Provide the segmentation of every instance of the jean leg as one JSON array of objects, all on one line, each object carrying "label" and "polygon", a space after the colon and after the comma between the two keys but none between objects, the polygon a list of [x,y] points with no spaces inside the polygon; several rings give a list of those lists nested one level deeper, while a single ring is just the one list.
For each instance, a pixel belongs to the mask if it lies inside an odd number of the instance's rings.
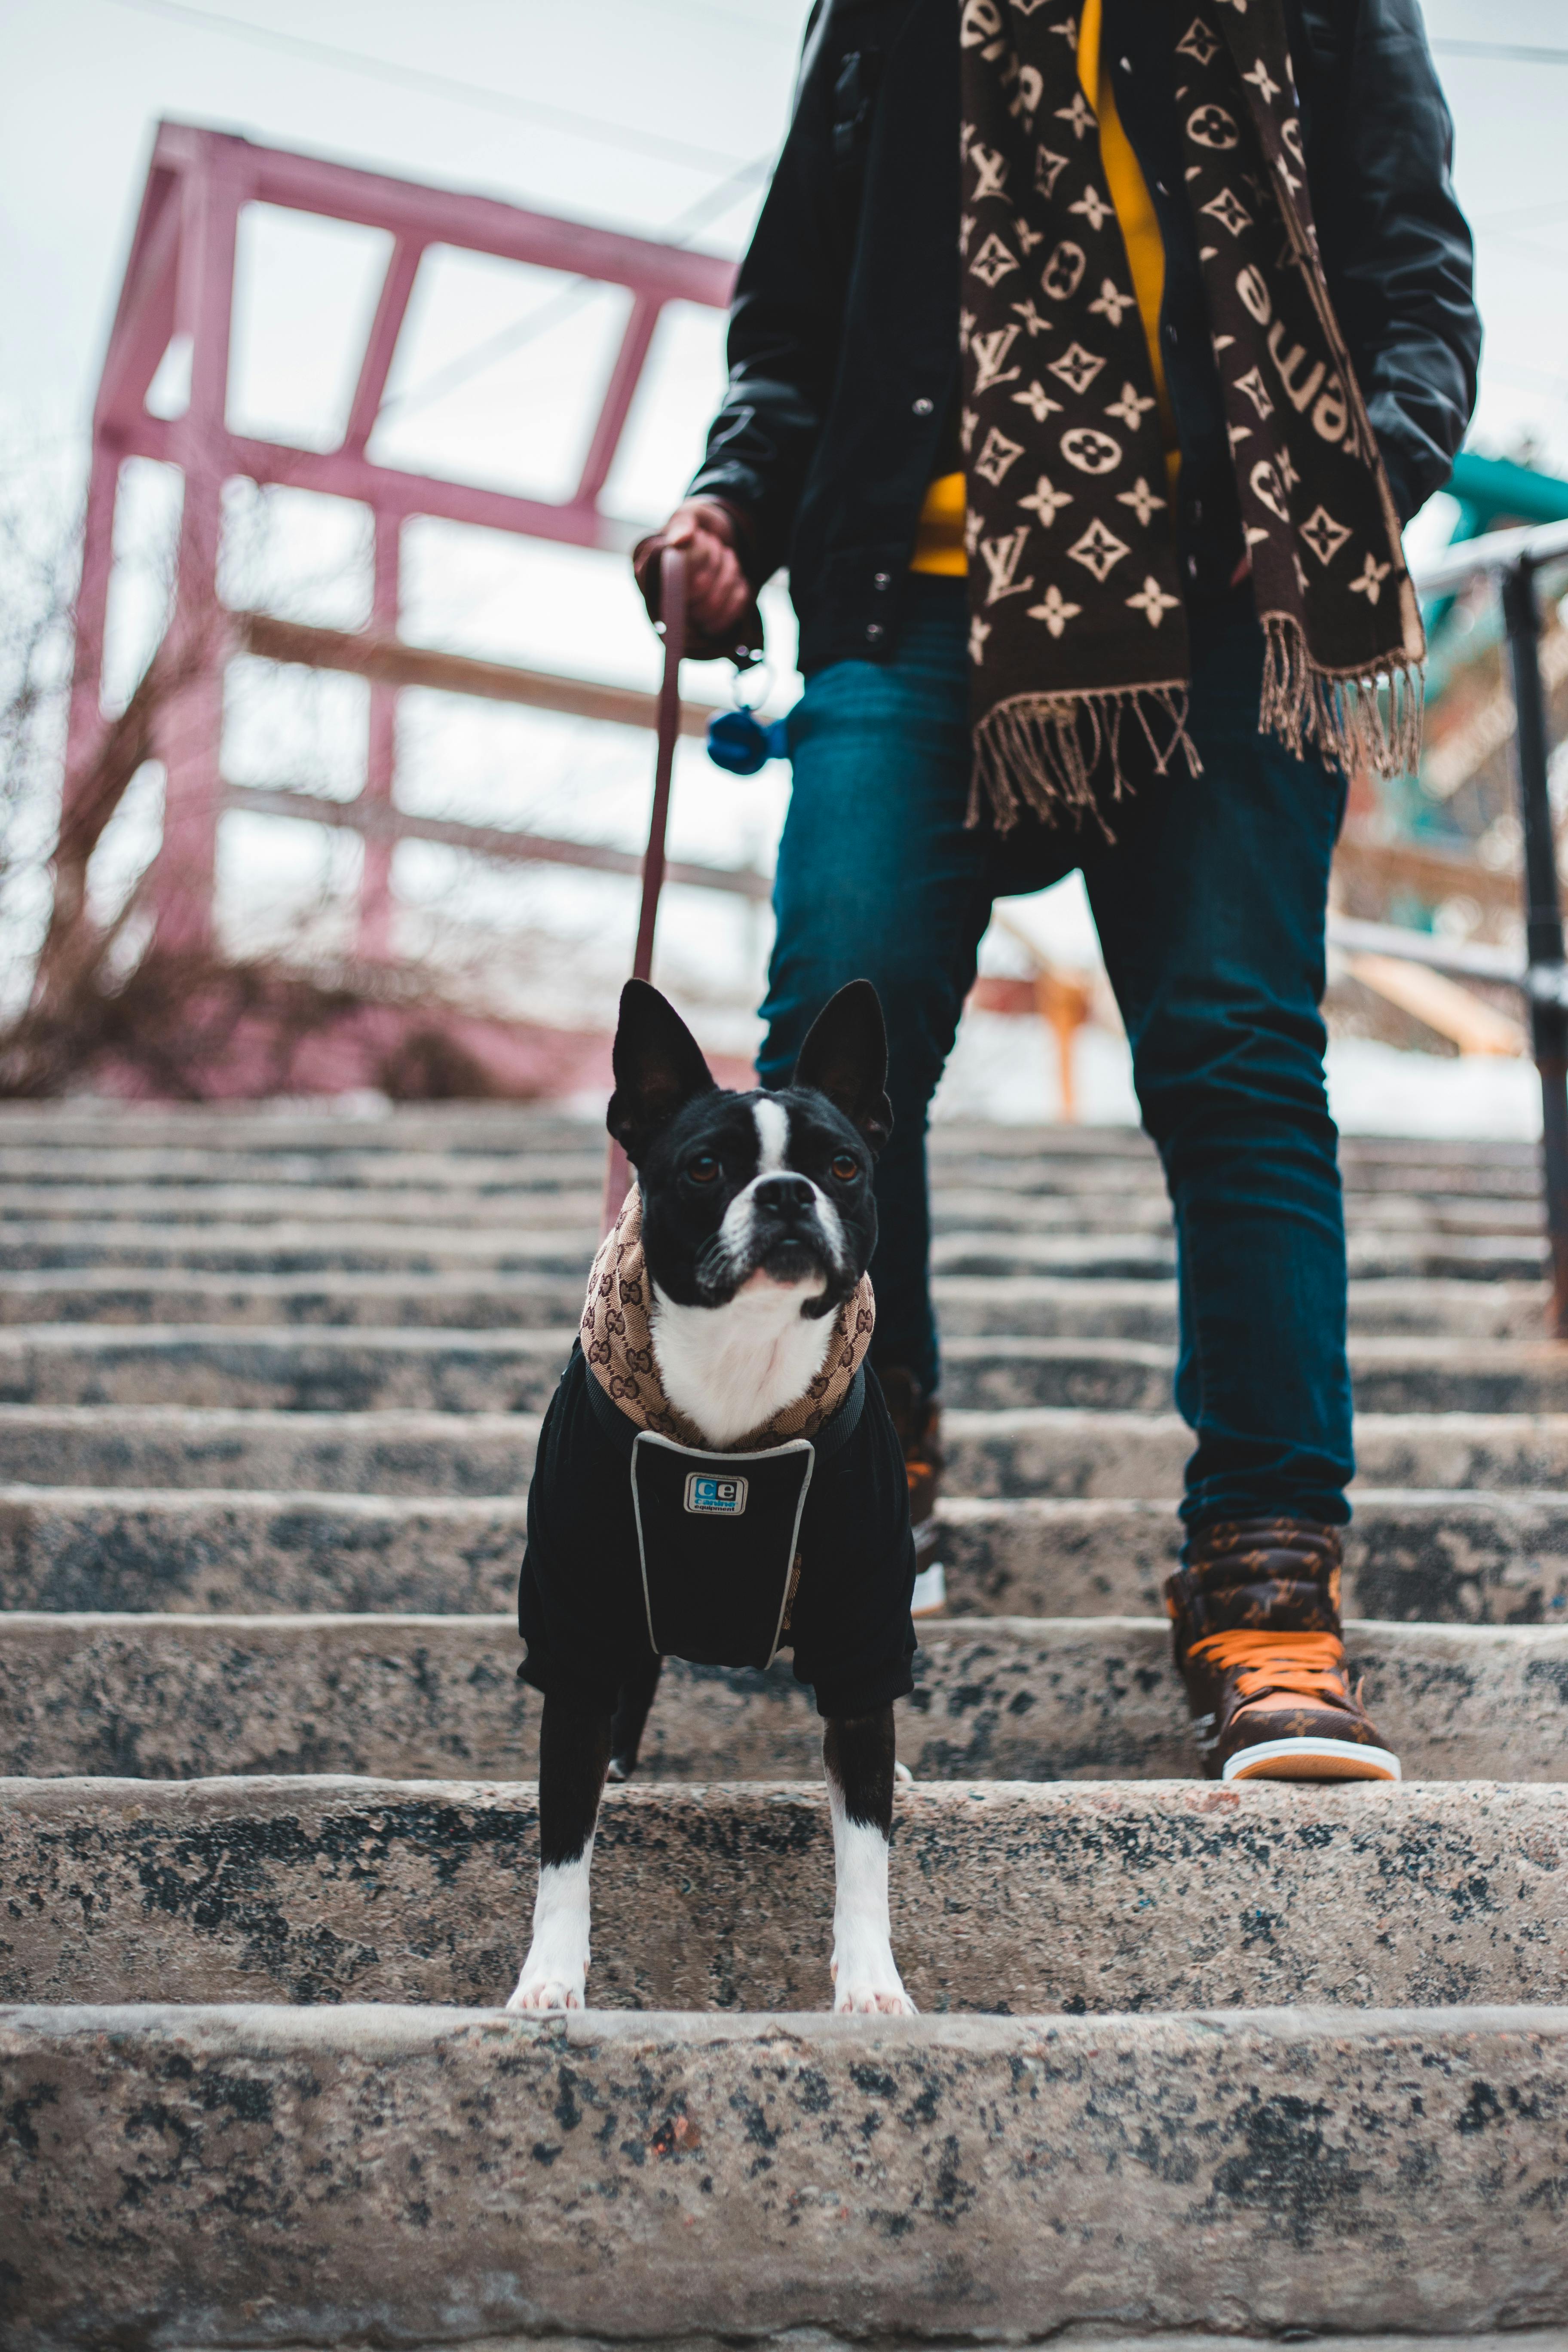
[{"label": "jean leg", "polygon": [[873,1361],[907,1366],[929,1393],[939,1384],[939,1353],[929,1282],[930,1221],[925,1143],[928,1107],[952,1043],[990,905],[984,843],[964,825],[970,766],[963,583],[934,580],[914,583],[917,604],[895,661],[886,666],[847,661],[813,675],[789,722],[795,783],[779,851],[773,896],[777,929],[763,1015],[769,1025],[757,1066],[764,1086],[786,1085],[809,1025],[830,995],[852,978],[868,977],[879,990],[887,1024],[894,1129],[876,1171],[879,1235],[870,1268],[878,1299]]},{"label": "jean leg", "polygon": [[1263,640],[1247,602],[1200,618],[1194,635],[1190,725],[1205,773],[1147,782],[1123,839],[1086,864],[1086,877],[1109,970],[1127,1025],[1143,1121],[1162,1155],[1174,1214],[1180,1265],[1181,1337],[1176,1403],[1196,1435],[1182,1511],[1189,1531],[1225,1519],[1279,1512],[1333,1525],[1350,1517],[1343,1489],[1353,1473],[1350,1385],[1345,1348],[1345,1249],[1336,1132],[1326,1105],[1321,1013],[1328,874],[1343,808],[1344,782],[1313,757],[1299,761],[1257,730]]}]

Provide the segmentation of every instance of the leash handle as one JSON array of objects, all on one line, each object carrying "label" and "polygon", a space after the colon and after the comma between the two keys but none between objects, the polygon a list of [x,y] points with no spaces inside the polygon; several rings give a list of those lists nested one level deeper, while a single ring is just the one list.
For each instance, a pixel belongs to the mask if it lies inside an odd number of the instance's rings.
[{"label": "leash handle", "polygon": [[[666,842],[674,761],[680,728],[679,674],[686,644],[686,551],[682,547],[665,547],[660,556],[660,605],[665,647],[664,668],[658,699],[656,770],[648,836],[643,863],[641,904],[631,976],[646,981],[651,979],[655,929],[666,862]],[[609,1232],[624,1201],[630,1181],[629,1166],[623,1147],[612,1140],[608,1153],[601,1225],[601,1235]]]}]

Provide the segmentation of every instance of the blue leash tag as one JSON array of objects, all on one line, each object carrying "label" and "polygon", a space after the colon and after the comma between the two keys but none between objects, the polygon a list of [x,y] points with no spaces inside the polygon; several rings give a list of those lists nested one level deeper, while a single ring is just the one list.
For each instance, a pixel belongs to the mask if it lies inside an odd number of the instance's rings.
[{"label": "blue leash tag", "polygon": [[722,769],[738,775],[756,774],[770,760],[788,758],[787,727],[782,719],[764,727],[752,710],[743,708],[722,712],[710,719],[707,730],[707,747],[710,759]]}]

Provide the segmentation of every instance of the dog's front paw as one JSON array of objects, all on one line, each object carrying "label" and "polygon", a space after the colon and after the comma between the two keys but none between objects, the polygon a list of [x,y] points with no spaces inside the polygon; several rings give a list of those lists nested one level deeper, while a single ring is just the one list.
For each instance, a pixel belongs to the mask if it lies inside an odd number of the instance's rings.
[{"label": "dog's front paw", "polygon": [[836,1953],[830,1969],[835,1983],[834,2013],[841,2014],[917,2015],[917,2007],[905,1990],[889,1948],[885,1944],[879,1949],[866,1948]]},{"label": "dog's front paw", "polygon": [[580,1972],[574,1977],[563,1971],[526,1965],[505,2009],[512,2012],[582,2010],[585,2007],[584,1975]]}]

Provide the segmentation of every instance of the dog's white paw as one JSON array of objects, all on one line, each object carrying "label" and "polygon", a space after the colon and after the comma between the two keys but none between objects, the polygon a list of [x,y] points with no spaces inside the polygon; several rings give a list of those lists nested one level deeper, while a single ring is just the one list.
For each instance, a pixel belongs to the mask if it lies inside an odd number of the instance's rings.
[{"label": "dog's white paw", "polygon": [[531,1947],[516,1987],[506,2007],[510,2011],[583,2010],[585,2006],[585,1979],[590,1955],[589,1857],[587,1853],[570,1864],[543,1866],[541,1872]]},{"label": "dog's white paw", "polygon": [[584,1977],[580,1973],[574,1979],[562,1974],[525,1967],[517,1986],[506,2004],[508,2012],[553,2011],[581,2010],[585,2006]]},{"label": "dog's white paw", "polygon": [[867,1944],[844,1951],[836,1951],[831,1966],[835,1988],[833,2009],[835,2014],[917,2015],[916,2005],[905,1990],[889,1947],[883,1942],[879,1949]]}]

